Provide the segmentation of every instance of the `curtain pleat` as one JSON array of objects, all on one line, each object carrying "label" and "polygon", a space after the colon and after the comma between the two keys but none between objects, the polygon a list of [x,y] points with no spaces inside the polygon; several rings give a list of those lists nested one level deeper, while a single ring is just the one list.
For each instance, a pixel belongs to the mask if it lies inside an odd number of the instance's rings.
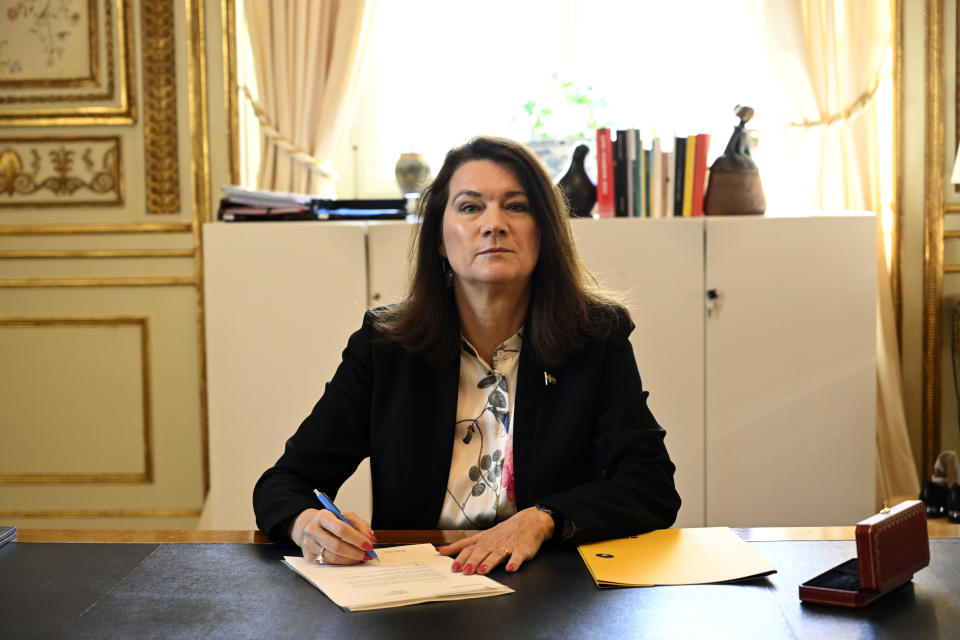
[{"label": "curtain pleat", "polygon": [[[265,134],[261,142],[261,162],[256,186],[263,189],[313,194],[329,197],[335,196],[334,176],[330,165],[346,135],[346,128],[355,104],[365,65],[376,0],[246,0],[246,14],[257,81],[257,99],[278,136],[296,151],[283,148]],[[311,164],[318,164],[322,170],[310,169]]]}]

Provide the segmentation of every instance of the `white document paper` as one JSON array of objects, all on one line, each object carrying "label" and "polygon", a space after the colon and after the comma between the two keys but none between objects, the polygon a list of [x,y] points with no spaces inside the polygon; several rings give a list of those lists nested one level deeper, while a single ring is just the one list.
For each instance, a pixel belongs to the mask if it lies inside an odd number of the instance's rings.
[{"label": "white document paper", "polygon": [[343,609],[355,611],[394,607],[431,601],[442,601],[491,596],[512,593],[512,589],[482,575],[468,575],[451,571],[453,558],[439,554],[431,544],[418,544],[376,549],[379,560],[372,560],[359,565],[317,565],[297,556],[285,556],[282,562],[309,581]]}]

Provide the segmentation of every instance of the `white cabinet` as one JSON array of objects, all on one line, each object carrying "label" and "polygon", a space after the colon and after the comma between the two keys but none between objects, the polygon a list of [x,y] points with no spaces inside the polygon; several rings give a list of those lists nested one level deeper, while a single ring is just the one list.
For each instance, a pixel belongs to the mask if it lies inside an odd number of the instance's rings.
[{"label": "white cabinet", "polygon": [[[288,438],[312,408],[339,363],[348,336],[359,327],[367,302],[366,228],[362,223],[324,224],[308,222],[281,223],[209,223],[204,226],[205,311],[210,486],[199,527],[219,529],[253,529],[252,490],[261,473],[276,462]],[[369,472],[365,463],[353,484],[345,490],[348,509],[370,517]]]},{"label": "white cabinet", "polygon": [[704,526],[704,385],[703,298],[704,287],[703,226],[699,219],[643,219],[615,218],[599,221],[584,219],[573,220],[574,235],[581,258],[602,285],[622,294],[636,326],[631,338],[643,385],[650,394],[648,401],[654,415],[667,432],[666,446],[677,469],[675,480],[683,502],[676,526]]},{"label": "white cabinet", "polygon": [[753,526],[851,525],[875,511],[876,279],[876,230],[873,215],[824,218],[706,218],[706,287],[718,291],[717,308],[706,321],[706,520],[708,525]]},{"label": "white cabinet", "polygon": [[[792,219],[736,218],[573,220],[574,235],[583,260],[603,285],[622,293],[637,327],[631,338],[651,407],[667,434],[667,447],[677,466],[676,480],[683,502],[677,526],[727,525],[732,526],[851,524],[874,509],[875,357],[875,229],[872,215]],[[201,525],[214,528],[253,528],[250,494],[257,476],[279,456],[284,442],[311,408],[336,367],[348,335],[359,327],[363,308],[393,302],[404,293],[413,225],[386,223],[206,224],[204,230],[211,488]],[[370,517],[369,473],[363,465],[337,497],[341,507]],[[709,316],[705,313],[705,291],[718,291],[717,309]]]}]

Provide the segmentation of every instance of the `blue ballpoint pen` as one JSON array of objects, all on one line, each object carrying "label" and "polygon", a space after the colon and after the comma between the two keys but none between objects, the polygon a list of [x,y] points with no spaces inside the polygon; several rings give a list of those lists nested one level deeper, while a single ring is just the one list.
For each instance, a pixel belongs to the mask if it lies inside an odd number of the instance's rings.
[{"label": "blue ballpoint pen", "polygon": [[[325,508],[334,514],[338,519],[356,529],[356,527],[346,519],[342,513],[334,504],[325,493],[321,492],[318,490],[314,489],[314,492],[319,500]],[[365,551],[372,559],[378,559],[376,552],[372,550],[368,551]]]}]

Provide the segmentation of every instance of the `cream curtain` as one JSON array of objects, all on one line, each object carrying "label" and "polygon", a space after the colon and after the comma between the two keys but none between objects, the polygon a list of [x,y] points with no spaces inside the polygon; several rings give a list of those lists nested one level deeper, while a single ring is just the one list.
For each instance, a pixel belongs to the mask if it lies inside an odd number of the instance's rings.
[{"label": "cream curtain", "polygon": [[[892,123],[880,121],[877,93],[881,82],[881,70],[892,41],[892,3],[873,0],[778,0],[761,4],[769,58],[790,115],[783,124],[792,187],[791,200],[817,210],[857,209],[882,213],[879,137],[880,127],[892,127]],[[917,496],[919,485],[906,426],[890,281],[881,235],[878,231],[877,392],[877,480],[884,502],[895,496]]]},{"label": "cream curtain", "polygon": [[246,0],[244,7],[257,80],[257,95],[249,95],[261,124],[261,158],[257,186],[262,189],[313,194],[334,197],[336,173],[330,164],[346,135],[346,130],[357,96],[366,58],[376,0]]}]

